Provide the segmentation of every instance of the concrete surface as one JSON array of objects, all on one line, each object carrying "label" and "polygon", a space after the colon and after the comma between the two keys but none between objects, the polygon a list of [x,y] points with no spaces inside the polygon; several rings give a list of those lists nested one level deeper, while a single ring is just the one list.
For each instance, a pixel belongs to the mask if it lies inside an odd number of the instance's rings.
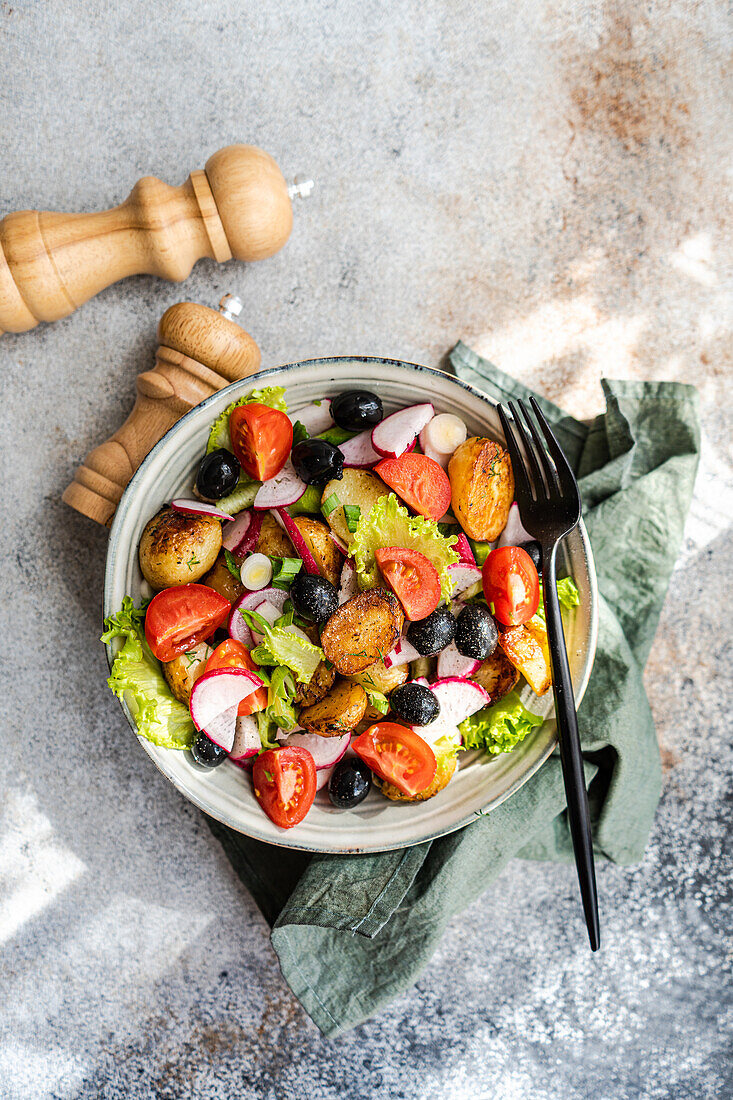
[{"label": "concrete surface", "polygon": [[[251,268],[200,263],[184,288],[140,277],[116,286],[58,325],[0,340],[3,454],[3,794],[0,806],[0,1094],[3,1098],[306,1097],[537,1100],[656,1100],[731,1096],[731,606],[733,486],[731,439],[730,61],[731,21],[717,0],[608,3],[532,0],[492,3],[367,2],[222,4],[210,2],[35,3],[0,2],[1,214],[23,207],[82,210],[114,204],[146,172],[176,183],[220,145],[246,139],[271,150],[287,173],[310,172],[319,182],[282,254]],[[649,668],[648,685],[666,761],[666,789],[647,856],[640,867],[598,869],[605,947],[595,959],[585,950],[572,869],[516,863],[450,931],[420,985],[371,1022],[339,1041],[323,1041],[283,985],[263,922],[198,815],[157,773],[134,742],[106,685],[99,618],[106,535],[61,505],[59,496],[85,452],[117,427],[131,404],[134,376],[152,361],[157,320],[168,305],[185,297],[214,304],[227,289],[241,294],[266,365],[329,353],[361,352],[438,363],[459,336],[578,414],[599,408],[599,375],[684,379],[700,386],[706,430],[703,466],[685,543]]]}]

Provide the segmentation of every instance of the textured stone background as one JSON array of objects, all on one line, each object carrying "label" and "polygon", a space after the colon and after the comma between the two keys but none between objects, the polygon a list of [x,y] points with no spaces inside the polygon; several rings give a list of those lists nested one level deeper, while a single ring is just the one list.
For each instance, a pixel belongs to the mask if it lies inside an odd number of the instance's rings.
[{"label": "textured stone background", "polygon": [[[111,288],[63,323],[0,341],[3,444],[3,765],[0,782],[0,1094],[4,1098],[350,1097],[648,1100],[731,1096],[731,607],[733,484],[731,398],[730,22],[718,0],[602,3],[543,0],[280,3],[3,1],[0,5],[1,214],[24,207],[83,211],[117,203],[146,172],[176,183],[222,144],[245,139],[271,150],[287,174],[309,171],[319,183],[283,253],[257,266],[200,264],[184,288],[140,277]],[[267,366],[319,354],[361,352],[438,363],[459,336],[578,414],[598,410],[600,375],[687,380],[701,387],[706,446],[697,495],[647,677],[666,765],[665,791],[649,850],[641,867],[598,869],[605,947],[594,959],[586,949],[572,868],[513,863],[487,895],[453,926],[419,985],[366,1026],[338,1041],[324,1042],[284,987],[261,919],[197,814],[145,759],[106,688],[99,619],[106,534],[61,505],[59,496],[85,452],[117,427],[131,403],[135,374],[152,362],[157,320],[181,296],[214,304],[227,289],[240,293]]]}]

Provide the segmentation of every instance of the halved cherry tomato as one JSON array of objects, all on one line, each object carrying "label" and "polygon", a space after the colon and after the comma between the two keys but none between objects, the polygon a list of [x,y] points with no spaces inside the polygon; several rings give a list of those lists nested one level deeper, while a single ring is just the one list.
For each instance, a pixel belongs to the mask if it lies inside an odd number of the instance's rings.
[{"label": "halved cherry tomato", "polygon": [[441,597],[440,576],[430,560],[421,552],[411,549],[395,547],[378,548],[374,554],[384,578],[402,603],[407,618],[413,621],[425,618],[437,607]]},{"label": "halved cherry tomato", "polygon": [[314,801],[316,790],[316,769],[311,753],[300,747],[289,746],[265,751],[256,758],[253,769],[253,782],[255,796],[265,812],[276,825],[286,829],[294,826],[304,819]]},{"label": "halved cherry tomato", "polygon": [[437,764],[432,747],[411,729],[394,722],[384,721],[373,725],[352,742],[352,748],[380,778],[392,784],[410,797],[426,789],[436,776]]},{"label": "halved cherry tomato", "polygon": [[[205,672],[223,668],[241,668],[258,673],[260,669],[251,658],[250,652],[242,642],[231,638],[219,644],[206,662]],[[240,703],[237,712],[238,716],[245,716],[264,709],[267,705],[268,699],[268,689],[264,687],[258,689],[253,693],[245,697]]]},{"label": "halved cherry tomato", "polygon": [[438,520],[445,514],[451,504],[451,486],[447,474],[435,460],[424,455],[409,453],[393,459],[383,459],[374,468],[375,472],[415,511],[429,519]]},{"label": "halved cherry tomato", "polygon": [[166,588],[154,596],[147,608],[145,623],[145,633],[146,639],[155,657],[164,662],[169,661],[211,636],[227,619],[231,610],[231,604],[227,599],[206,585],[194,583]]},{"label": "halved cherry tomato", "polygon": [[485,560],[482,571],[482,579],[484,595],[495,618],[504,625],[513,626],[524,624],[536,613],[539,603],[539,579],[536,567],[528,553],[522,547],[506,546],[491,551]]},{"label": "halved cherry tomato", "polygon": [[230,415],[229,426],[233,450],[245,472],[254,479],[265,481],[275,476],[284,466],[293,444],[293,426],[288,416],[281,411],[259,403],[252,403],[236,407]]}]

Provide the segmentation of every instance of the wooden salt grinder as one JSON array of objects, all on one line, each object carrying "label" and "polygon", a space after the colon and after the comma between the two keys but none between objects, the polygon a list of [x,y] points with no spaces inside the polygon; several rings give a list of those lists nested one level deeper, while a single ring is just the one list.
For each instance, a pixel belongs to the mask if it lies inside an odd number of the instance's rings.
[{"label": "wooden salt grinder", "polygon": [[289,188],[273,157],[258,148],[240,144],[223,148],[209,158],[204,170],[194,170],[184,184],[172,188],[152,176],[140,179],[125,202],[110,210],[85,215],[28,211],[13,212],[0,221],[0,333],[27,331],[41,321],[54,321],[67,315],[105,287],[131,274],[148,273],[179,282],[187,277],[198,258],[209,257],[222,262],[235,258],[249,262],[271,256],[285,244],[293,227],[292,198],[309,195],[313,181],[296,179]]},{"label": "wooden salt grinder", "polygon": [[193,407],[228,384],[255,373],[260,367],[260,350],[251,336],[230,318],[240,311],[242,302],[228,294],[222,301],[219,311],[189,301],[173,305],[164,314],[158,326],[159,345],[154,369],[138,375],[136,401],[130,416],[111,438],[90,452],[63,494],[64,502],[100,524],[109,526],[123,491],[145,456],[175,422]]}]

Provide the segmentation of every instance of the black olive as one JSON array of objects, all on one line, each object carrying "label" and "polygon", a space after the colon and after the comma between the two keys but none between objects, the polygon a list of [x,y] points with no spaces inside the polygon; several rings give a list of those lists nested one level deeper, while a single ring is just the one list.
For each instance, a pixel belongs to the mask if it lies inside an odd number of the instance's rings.
[{"label": "black olive", "polygon": [[409,641],[422,656],[427,656],[437,653],[450,644],[455,635],[456,621],[447,607],[435,609],[427,618],[410,623],[406,635]]},{"label": "black olive", "polygon": [[329,797],[333,805],[340,809],[346,809],[353,808],[364,800],[368,794],[371,786],[371,774],[367,764],[357,758],[349,758],[341,761],[335,766],[329,780],[328,789]]},{"label": "black olive", "polygon": [[333,419],[338,426],[349,431],[360,431],[378,424],[383,418],[383,406],[380,398],[372,392],[363,390],[348,390],[332,398],[331,413]]},{"label": "black olive", "polygon": [[334,585],[326,579],[316,575],[306,573],[301,570],[296,576],[290,587],[290,596],[296,613],[303,618],[319,623],[325,623],[339,607],[338,591]]},{"label": "black olive", "polygon": [[540,543],[534,540],[518,544],[522,549],[526,551],[531,558],[537,570],[538,574],[542,574],[542,552]]},{"label": "black olive", "polygon": [[488,658],[494,651],[498,642],[498,630],[493,618],[487,608],[480,604],[470,604],[465,606],[459,615],[456,624],[455,645],[459,653],[466,657],[481,660]]},{"label": "black olive", "polygon": [[191,752],[194,759],[198,764],[208,768],[214,768],[218,766],[227,759],[227,752],[222,748],[209,739],[205,733],[199,733],[191,748]]},{"label": "black olive", "polygon": [[418,725],[427,725],[438,717],[440,710],[440,704],[436,695],[431,689],[421,684],[407,683],[393,690],[389,697],[390,708],[398,717],[411,724]]},{"label": "black olive", "polygon": [[238,481],[241,469],[239,461],[235,455],[226,449],[220,448],[204,456],[200,463],[196,481],[198,492],[204,497],[211,500],[217,500],[231,493]]},{"label": "black olive", "polygon": [[302,441],[293,448],[291,454],[292,462],[299,477],[308,484],[315,484],[334,479],[341,479],[343,475],[343,466],[344,460],[341,451],[331,443],[314,437]]}]

